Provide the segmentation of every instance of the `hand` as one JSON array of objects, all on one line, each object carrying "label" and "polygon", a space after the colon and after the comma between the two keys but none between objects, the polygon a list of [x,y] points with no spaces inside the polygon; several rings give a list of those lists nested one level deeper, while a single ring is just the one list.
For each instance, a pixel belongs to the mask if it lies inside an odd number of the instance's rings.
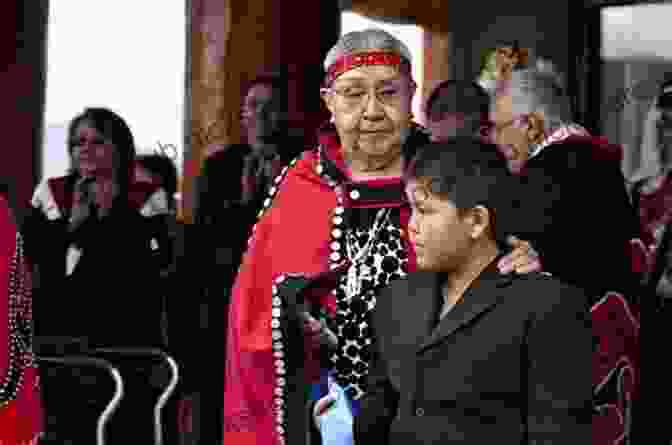
[{"label": "hand", "polygon": [[529,242],[521,240],[514,236],[508,236],[507,243],[515,249],[499,261],[498,268],[502,274],[507,274],[514,271],[520,274],[526,274],[532,272],[538,272],[542,270],[542,266],[538,255]]},{"label": "hand", "polygon": [[303,321],[303,325],[304,333],[308,339],[310,345],[316,348],[324,345],[330,349],[334,349],[338,347],[338,339],[334,333],[328,327],[325,320],[318,321],[307,312],[305,311],[301,312],[300,316]]},{"label": "hand", "polygon": [[304,334],[307,340],[308,345],[310,345],[311,349],[318,349],[321,344],[322,330],[322,326],[320,322],[313,317],[309,313],[305,312],[300,315],[303,321],[303,326]]}]

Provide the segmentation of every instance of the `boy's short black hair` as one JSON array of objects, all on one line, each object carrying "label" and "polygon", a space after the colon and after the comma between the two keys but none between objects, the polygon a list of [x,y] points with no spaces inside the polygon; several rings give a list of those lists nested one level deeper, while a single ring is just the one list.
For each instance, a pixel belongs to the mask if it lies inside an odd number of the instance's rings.
[{"label": "boy's short black hair", "polygon": [[506,161],[494,145],[472,137],[454,137],[440,143],[434,143],[421,147],[405,172],[406,180],[419,180],[427,185],[429,192],[439,198],[448,200],[460,210],[468,210],[481,204],[490,210],[493,221],[492,234],[497,243],[502,243],[507,235],[513,233],[509,230],[515,219],[516,179],[509,171]]}]

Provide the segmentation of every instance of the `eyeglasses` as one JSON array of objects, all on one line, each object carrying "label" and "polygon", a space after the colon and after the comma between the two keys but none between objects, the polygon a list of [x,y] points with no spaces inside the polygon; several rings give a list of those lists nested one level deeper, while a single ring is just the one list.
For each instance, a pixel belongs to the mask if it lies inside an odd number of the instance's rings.
[{"label": "eyeglasses", "polygon": [[402,81],[398,81],[375,87],[367,87],[361,84],[350,85],[325,89],[324,91],[336,94],[341,100],[344,105],[349,108],[358,108],[366,106],[373,95],[380,104],[392,107],[399,107],[402,103],[405,96],[404,85]]}]

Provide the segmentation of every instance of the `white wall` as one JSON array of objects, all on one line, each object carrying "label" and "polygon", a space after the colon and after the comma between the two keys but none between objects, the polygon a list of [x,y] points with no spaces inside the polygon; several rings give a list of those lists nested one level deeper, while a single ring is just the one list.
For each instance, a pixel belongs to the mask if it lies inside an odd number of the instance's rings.
[{"label": "white wall", "polygon": [[48,31],[45,125],[42,177],[61,175],[68,166],[65,141],[67,122],[88,106],[105,106],[120,114],[127,122],[134,134],[139,152],[146,152],[158,148],[157,144],[173,144],[178,147],[177,167],[181,170],[184,131],[183,114],[185,75],[186,22],[184,1],[174,0],[51,0]]}]

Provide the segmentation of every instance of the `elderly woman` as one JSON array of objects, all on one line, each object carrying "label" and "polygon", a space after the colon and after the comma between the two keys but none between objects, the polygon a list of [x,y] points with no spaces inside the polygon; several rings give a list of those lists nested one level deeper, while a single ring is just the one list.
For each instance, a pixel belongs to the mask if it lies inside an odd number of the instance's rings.
[{"label": "elderly woman", "polygon": [[[411,76],[411,57],[406,45],[382,30],[372,29],[345,34],[329,52],[324,63],[326,74],[322,96],[334,119],[321,133],[319,147],[296,160],[276,179],[251,238],[233,290],[229,322],[224,404],[225,442],[264,445],[305,441],[305,405],[293,404],[292,397],[306,393],[306,384],[319,382],[317,355],[325,353],[324,367],[329,369],[330,393],[340,395],[335,407],[344,423],[331,422],[330,411],[316,420],[325,444],[341,437],[341,444],[352,440],[351,417],[365,389],[373,338],[368,320],[380,290],[393,280],[402,279],[415,267],[414,253],[405,234],[410,212],[404,197],[402,178],[404,161],[429,140],[424,130],[411,122],[411,102],[416,86]],[[524,242],[499,265],[504,270],[528,271],[540,267]],[[282,326],[297,311],[306,334],[305,355],[296,358],[295,351],[301,347]],[[292,306],[292,298],[308,296],[312,314]],[[323,397],[326,391],[318,386],[310,396],[313,400]],[[291,379],[300,367],[308,383]],[[328,396],[315,410],[321,414],[330,400]],[[321,349],[321,342],[332,345],[330,350]]]},{"label": "elderly woman", "polygon": [[2,287],[0,294],[0,444],[36,444],[42,429],[42,413],[36,363],[32,348],[32,298],[28,267],[23,252],[23,240],[14,222],[5,196],[0,195],[0,272]]}]

